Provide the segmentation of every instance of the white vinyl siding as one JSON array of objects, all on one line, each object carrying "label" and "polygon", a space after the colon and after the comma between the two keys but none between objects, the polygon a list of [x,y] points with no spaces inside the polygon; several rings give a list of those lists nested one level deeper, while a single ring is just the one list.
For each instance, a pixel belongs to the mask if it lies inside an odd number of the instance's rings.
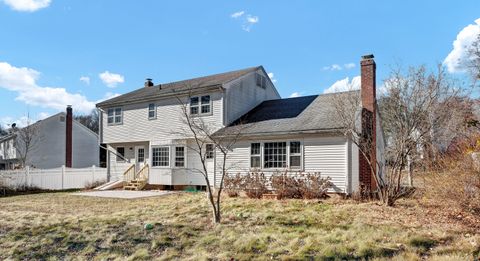
[{"label": "white vinyl siding", "polygon": [[[268,142],[280,142],[301,141],[301,151],[303,151],[301,162],[303,171],[310,173],[319,172],[322,177],[330,176],[334,185],[331,192],[347,192],[348,173],[347,148],[347,141],[342,137],[333,137],[312,136],[298,137],[280,138],[268,140]],[[238,141],[229,155],[227,159],[227,167],[230,173],[240,173],[244,174],[251,170],[251,144],[257,142],[247,141]],[[222,158],[218,156],[216,158],[216,175],[215,180],[217,186],[220,183]],[[268,178],[281,169],[260,169]],[[294,175],[299,171],[296,169],[291,169],[288,175]],[[263,143],[261,141],[256,143]]]},{"label": "white vinyl siding", "polygon": [[[190,135],[184,122],[184,114],[177,98],[169,98],[155,102],[157,114],[159,120],[149,120],[147,116],[148,114],[148,104],[152,102],[125,105],[122,107],[123,117],[123,124],[119,125],[107,125],[107,113],[103,113],[103,142],[109,144],[113,143],[136,142],[151,141],[155,143],[159,143],[167,142],[174,139],[180,139]],[[210,115],[200,117],[213,130],[223,128],[223,104],[221,92],[210,93],[212,107]],[[189,103],[186,96],[182,102]]]},{"label": "white vinyl siding", "polygon": [[[240,117],[252,109],[263,101],[281,98],[275,88],[266,77],[268,77],[261,69],[256,72],[253,72],[246,75],[227,84],[226,85],[226,106],[225,125],[227,125]],[[256,84],[256,74],[258,73],[265,77],[265,88],[258,87]]]}]

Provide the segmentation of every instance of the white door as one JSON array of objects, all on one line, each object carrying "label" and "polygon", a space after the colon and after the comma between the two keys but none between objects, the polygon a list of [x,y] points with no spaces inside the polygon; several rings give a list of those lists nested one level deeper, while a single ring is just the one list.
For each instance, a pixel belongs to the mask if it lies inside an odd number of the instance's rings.
[{"label": "white door", "polygon": [[135,148],[135,164],[136,172],[137,172],[144,166],[145,160],[145,147],[143,146],[138,146],[136,147]]}]

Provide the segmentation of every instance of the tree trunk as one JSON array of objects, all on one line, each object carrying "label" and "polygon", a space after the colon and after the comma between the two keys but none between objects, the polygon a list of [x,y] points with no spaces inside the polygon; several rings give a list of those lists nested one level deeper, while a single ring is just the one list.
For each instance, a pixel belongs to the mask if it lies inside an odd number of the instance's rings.
[{"label": "tree trunk", "polygon": [[407,156],[407,166],[408,172],[407,177],[408,185],[411,187],[413,187],[413,162],[410,156]]}]

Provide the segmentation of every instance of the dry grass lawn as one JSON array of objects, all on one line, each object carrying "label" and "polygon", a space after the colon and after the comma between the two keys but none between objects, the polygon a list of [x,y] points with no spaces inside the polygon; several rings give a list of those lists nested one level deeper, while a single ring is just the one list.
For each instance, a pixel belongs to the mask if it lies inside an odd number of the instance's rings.
[{"label": "dry grass lawn", "polygon": [[[210,223],[210,211],[204,193],[181,193],[167,196],[132,200],[81,197],[67,193],[44,193],[0,198],[0,259],[43,260],[85,259],[102,260],[125,259],[135,260],[146,259],[179,259],[202,260],[211,259],[228,260],[232,258],[239,260],[316,259],[320,260],[367,259],[417,260],[427,258],[434,260],[473,260],[480,255],[480,233],[476,228],[432,214],[414,199],[402,200],[396,208],[381,207],[378,203],[359,203],[343,200],[312,201],[294,200],[254,200],[243,198],[224,198],[223,223],[214,227]],[[146,222],[155,225],[150,231],[143,228]]]}]

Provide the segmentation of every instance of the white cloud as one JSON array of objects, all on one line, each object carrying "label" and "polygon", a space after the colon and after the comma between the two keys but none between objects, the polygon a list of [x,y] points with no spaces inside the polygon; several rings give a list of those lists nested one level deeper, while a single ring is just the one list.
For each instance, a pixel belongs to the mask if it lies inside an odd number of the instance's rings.
[{"label": "white cloud", "polygon": [[19,118],[15,118],[8,116],[7,116],[0,118],[0,126],[1,126],[5,129],[11,128],[11,124],[15,123],[17,127],[24,127],[30,124],[32,124],[40,120],[42,120],[51,116],[51,114],[46,112],[40,112],[35,116],[29,115],[31,116],[23,116]]},{"label": "white cloud", "polygon": [[274,77],[274,73],[270,72],[267,74],[270,79],[273,83],[276,83],[277,81]]},{"label": "white cloud", "polygon": [[244,16],[242,15],[246,12],[242,11],[237,11],[239,12],[236,12],[232,14],[231,15],[232,18],[238,18],[242,16]]},{"label": "white cloud", "polygon": [[241,21],[242,25],[242,29],[247,32],[251,32],[250,31],[253,25],[257,24],[259,22],[259,18],[260,17],[249,14],[246,14],[245,16],[245,11],[239,11],[230,15],[231,18],[236,19]]},{"label": "white cloud", "polygon": [[100,79],[101,79],[104,84],[111,88],[115,88],[119,83],[123,83],[124,81],[124,76],[114,73],[110,73],[109,71],[105,71],[105,72],[99,74]]},{"label": "white cloud", "polygon": [[303,95],[303,92],[294,92],[288,97],[290,98],[294,98],[299,97]]},{"label": "white cloud", "polygon": [[461,72],[465,70],[463,66],[464,62],[470,58],[468,52],[469,48],[478,35],[480,35],[480,18],[475,20],[475,24],[471,24],[462,29],[458,34],[456,39],[453,43],[453,48],[452,50],[445,59],[443,63],[447,66],[448,71],[452,73],[457,72]]},{"label": "white cloud", "polygon": [[257,16],[247,15],[245,20],[242,26],[242,29],[247,32],[251,32],[250,31],[253,25],[259,22],[259,17]]},{"label": "white cloud", "polygon": [[328,66],[324,66],[323,69],[323,70],[338,71],[345,69],[351,69],[355,67],[355,64],[353,63],[346,63],[348,64],[344,64],[343,67],[341,65],[337,64],[333,64]]},{"label": "white cloud", "polygon": [[17,92],[16,100],[21,101],[29,105],[38,106],[44,108],[49,108],[62,111],[65,109],[66,105],[72,105],[76,111],[88,113],[95,107],[95,103],[90,101],[84,96],[80,94],[74,94],[67,92],[65,88],[39,86],[37,83],[40,73],[36,70],[24,67],[15,67],[5,62],[0,62],[0,87],[10,91]]},{"label": "white cloud", "polygon": [[360,75],[355,77],[354,76],[350,82],[349,76],[344,79],[336,81],[335,83],[328,88],[324,90],[324,93],[330,93],[346,91],[355,90],[359,90],[361,85],[361,79]]},{"label": "white cloud", "polygon": [[29,12],[34,12],[40,9],[45,8],[49,6],[51,2],[51,0],[3,0],[4,3],[14,10],[18,11]]},{"label": "white cloud", "polygon": [[90,85],[90,77],[86,76],[82,76],[78,79],[88,85]]},{"label": "white cloud", "polygon": [[98,101],[97,102],[97,103],[102,101],[114,98],[120,96],[121,94],[109,92],[107,92],[104,96],[103,98]]}]

